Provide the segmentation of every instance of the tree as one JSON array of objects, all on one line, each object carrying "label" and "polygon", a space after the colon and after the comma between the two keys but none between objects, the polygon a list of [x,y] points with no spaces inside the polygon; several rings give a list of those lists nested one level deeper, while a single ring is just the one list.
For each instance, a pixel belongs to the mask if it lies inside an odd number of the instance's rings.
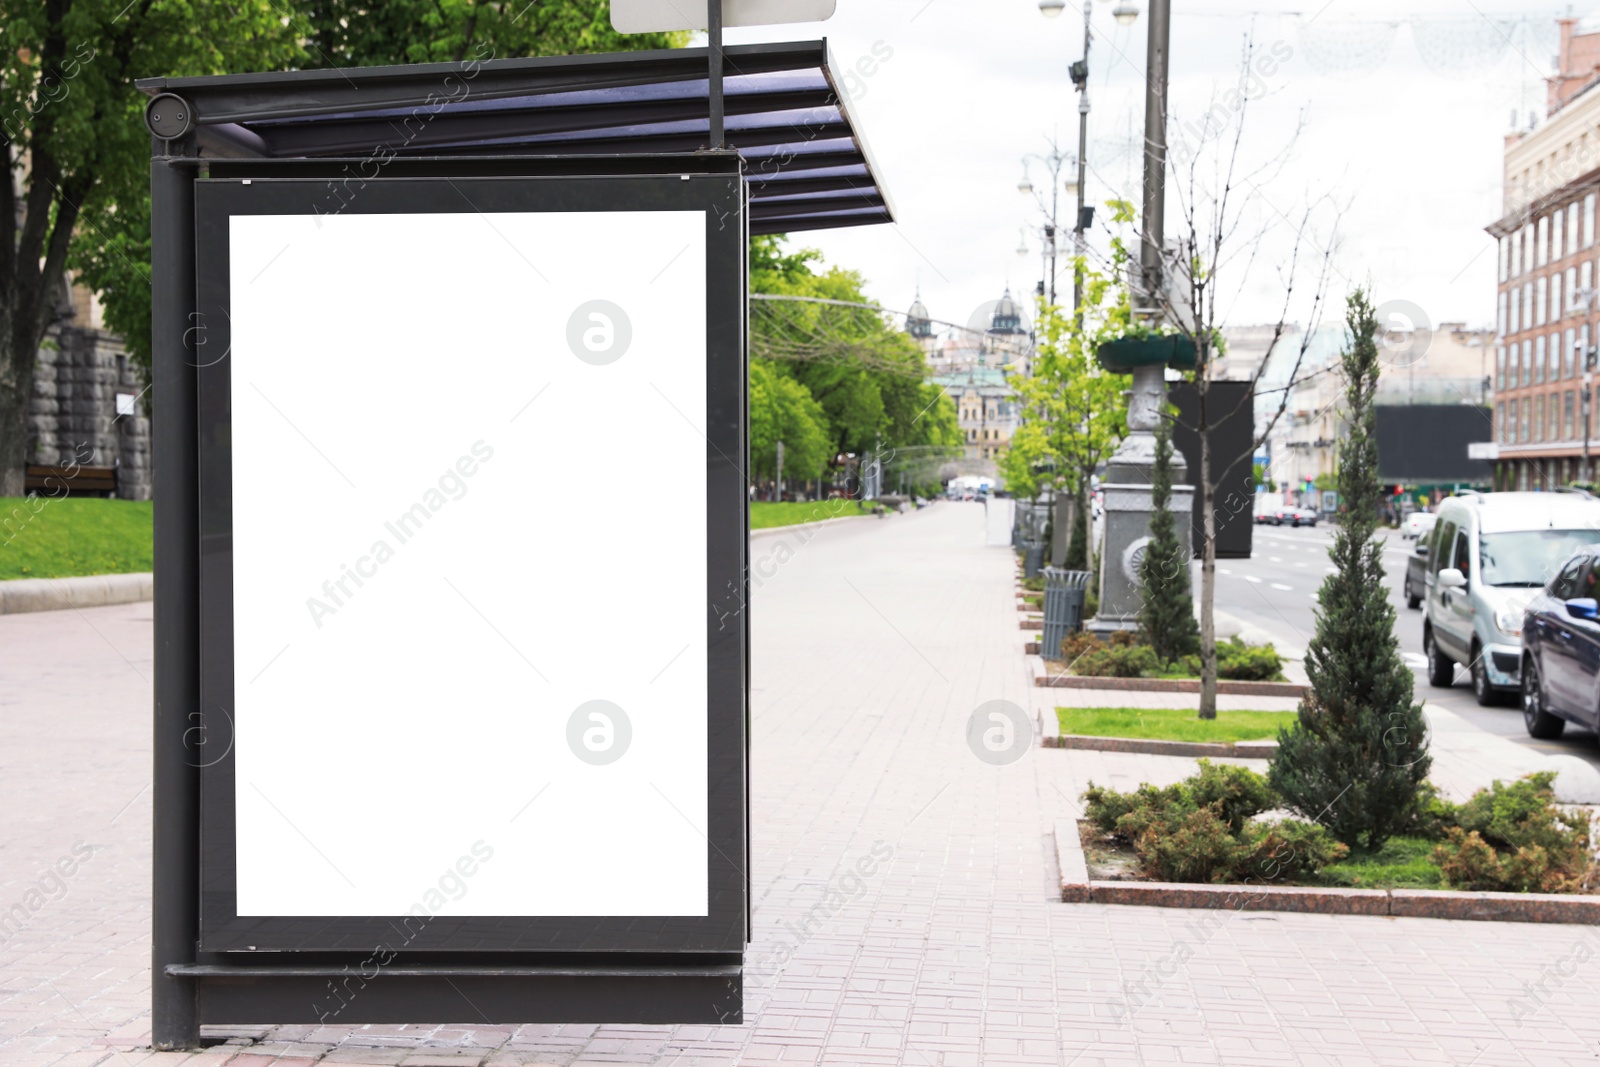
[{"label": "tree", "polygon": [[[141,119],[143,98],[133,87],[134,77],[215,73],[234,66],[269,67],[291,60],[297,50],[279,15],[263,0],[230,5],[197,0],[45,0],[0,8],[0,139],[4,142],[6,173],[0,184],[0,495],[20,495],[30,444],[28,417],[38,350],[49,327],[61,316],[65,269],[92,247],[103,249],[98,258],[133,257],[128,273],[132,307],[143,301],[144,321],[148,322],[148,134]],[[148,353],[148,326],[141,341]],[[143,226],[142,248],[135,234]]]},{"label": "tree", "polygon": [[1412,702],[1414,677],[1399,655],[1380,542],[1374,538],[1380,497],[1374,399],[1379,373],[1376,316],[1365,292],[1357,290],[1347,300],[1348,345],[1340,357],[1345,375],[1348,430],[1340,449],[1338,481],[1342,518],[1329,554],[1336,571],[1325,579],[1320,591],[1316,632],[1306,658],[1311,687],[1299,705],[1297,728],[1279,731],[1279,750],[1270,767],[1270,783],[1296,811],[1326,826],[1335,837],[1351,847],[1375,850],[1407,824],[1416,806],[1419,788],[1430,766],[1422,704]]},{"label": "tree", "polygon": [[[1197,135],[1197,144],[1181,139],[1174,156],[1180,230],[1163,252],[1160,276],[1142,279],[1139,302],[1158,322],[1140,321],[1132,332],[1176,331],[1194,345],[1198,365],[1188,374],[1196,399],[1192,421],[1184,424],[1198,438],[1198,461],[1191,472],[1202,522],[1200,601],[1201,683],[1199,718],[1215,719],[1218,675],[1215,611],[1217,529],[1220,518],[1241,513],[1252,501],[1233,493],[1219,503],[1216,492],[1238,463],[1247,462],[1283,416],[1320,322],[1334,263],[1338,209],[1329,195],[1315,197],[1293,218],[1278,209],[1264,190],[1289,158],[1299,127],[1286,145],[1274,143],[1264,163],[1247,170],[1240,162],[1246,114],[1263,76],[1272,57],[1258,57],[1248,36],[1243,46],[1240,86],[1211,103],[1202,126],[1186,125],[1184,137]],[[1251,275],[1277,234],[1288,234],[1286,252],[1272,283],[1282,294],[1265,355],[1251,376],[1252,396],[1297,319],[1305,323],[1299,342],[1286,353],[1293,362],[1272,414],[1263,421],[1248,453],[1223,463],[1214,456],[1213,431],[1237,410],[1222,410],[1210,387],[1223,348],[1220,318],[1248,286],[1261,283]],[[1307,258],[1317,266],[1308,286],[1302,274]],[[1217,125],[1215,115],[1229,116]]]},{"label": "tree", "polygon": [[[1030,375],[1014,375],[1009,380],[1018,397],[1023,420],[998,464],[1009,491],[1017,497],[1032,497],[1044,489],[1063,488],[1077,499],[1067,558],[1068,566],[1087,568],[1087,518],[1090,478],[1126,435],[1125,381],[1101,368],[1094,354],[1101,340],[1126,330],[1130,309],[1126,287],[1119,279],[1128,257],[1120,232],[1112,231],[1111,258],[1103,272],[1078,258],[1073,267],[1083,275],[1081,316],[1075,317],[1041,301],[1038,312],[1038,346]],[[1113,223],[1121,227],[1133,219],[1132,208],[1125,201],[1108,202]]]},{"label": "tree", "polygon": [[58,310],[65,271],[69,269],[102,298],[107,326],[121,336],[148,382],[150,351],[149,136],[141,118],[146,98],[133,87],[135,78],[472,58],[482,59],[682,45],[686,34],[618,35],[610,28],[608,0],[569,0],[561,4],[479,3],[472,0],[398,0],[376,5],[333,0],[301,4],[261,0],[39,0],[0,8],[0,135],[6,150],[7,180],[0,183],[0,495],[20,494],[30,441],[28,415],[37,351]]},{"label": "tree", "polygon": [[777,442],[784,444],[784,477],[805,480],[820,477],[832,456],[826,415],[807,389],[766,360],[752,358],[750,370],[749,424],[751,477],[775,478],[777,474]]},{"label": "tree", "polygon": [[[785,251],[781,237],[764,236],[751,239],[752,355],[802,385],[824,412],[832,453],[876,454],[890,470],[897,463],[916,473],[935,466],[960,440],[954,403],[938,386],[927,382],[928,368],[921,350],[878,305],[867,300],[859,274],[836,267],[820,272],[812,268],[822,260],[816,250]],[[907,480],[920,486],[926,479],[919,473]]]},{"label": "tree", "polygon": [[1176,518],[1170,506],[1172,491],[1172,444],[1169,418],[1165,413],[1156,428],[1155,462],[1152,470],[1150,535],[1139,568],[1140,589],[1139,630],[1142,641],[1150,646],[1164,663],[1198,652],[1199,636],[1194,614],[1190,578],[1190,553],[1177,531]]}]

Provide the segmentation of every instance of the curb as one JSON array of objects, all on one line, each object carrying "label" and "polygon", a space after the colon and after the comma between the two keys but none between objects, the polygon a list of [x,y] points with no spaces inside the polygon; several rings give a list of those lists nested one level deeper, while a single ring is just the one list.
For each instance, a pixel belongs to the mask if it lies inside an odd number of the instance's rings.
[{"label": "curb", "polygon": [[878,517],[871,515],[851,515],[810,522],[804,522],[752,530],[749,531],[748,538],[754,540],[763,537],[791,533],[801,529],[813,529],[834,524]]},{"label": "curb", "polygon": [[1274,741],[1218,742],[1191,742],[1082,735],[1059,735],[1044,738],[1042,747],[1051,748],[1152,754],[1194,757],[1223,757],[1269,759],[1276,754],[1279,745]]},{"label": "curb", "polygon": [[145,573],[102,575],[53,579],[21,579],[0,581],[0,615],[102,606],[149,601],[153,596],[153,574]]},{"label": "curb", "polygon": [[[1201,682],[1197,679],[1167,679],[1096,677],[1071,675],[1052,675],[1036,681],[1037,685],[1055,688],[1061,688],[1183,693],[1199,693]],[[1217,691],[1219,695],[1241,695],[1274,696],[1302,698],[1310,688],[1299,683],[1218,680]]]},{"label": "curb", "polygon": [[1369,889],[1284,886],[1251,886],[1090,880],[1074,822],[1057,822],[1054,827],[1062,902],[1213,910],[1269,911],[1461,920],[1600,925],[1600,896],[1398,889]]}]

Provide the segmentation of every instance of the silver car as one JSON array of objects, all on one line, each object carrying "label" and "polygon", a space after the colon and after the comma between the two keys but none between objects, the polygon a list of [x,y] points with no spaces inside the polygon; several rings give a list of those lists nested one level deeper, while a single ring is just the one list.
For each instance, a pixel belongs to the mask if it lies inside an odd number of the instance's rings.
[{"label": "silver car", "polygon": [[1426,536],[1429,548],[1424,575],[1424,647],[1431,686],[1452,686],[1456,663],[1467,665],[1479,704],[1497,704],[1520,688],[1523,611],[1575,550],[1600,540],[1600,500],[1581,492],[1509,493],[1470,493],[1446,499],[1439,507],[1435,528]]}]

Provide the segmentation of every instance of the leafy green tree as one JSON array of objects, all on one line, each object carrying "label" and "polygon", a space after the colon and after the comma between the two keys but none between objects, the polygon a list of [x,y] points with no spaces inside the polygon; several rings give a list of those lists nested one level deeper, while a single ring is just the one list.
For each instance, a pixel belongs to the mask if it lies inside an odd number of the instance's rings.
[{"label": "leafy green tree", "polygon": [[942,449],[953,449],[960,439],[954,403],[939,387],[927,382],[928,368],[921,349],[865,295],[860,274],[836,267],[819,271],[822,256],[813,250],[786,251],[781,237],[761,236],[750,240],[750,275],[752,292],[785,299],[753,301],[752,346],[754,356],[772,360],[775,369],[802,385],[823,410],[832,452],[887,456],[886,467],[892,472],[896,462],[923,466]]},{"label": "leafy green tree", "polygon": [[[1009,490],[1018,497],[1032,497],[1045,489],[1065,489],[1078,499],[1073,532],[1069,533],[1068,566],[1087,567],[1087,515],[1090,480],[1096,469],[1112,454],[1126,433],[1126,381],[1101,369],[1095,354],[1101,340],[1126,331],[1130,317],[1127,293],[1119,279],[1128,259],[1120,234],[1113,237],[1111,263],[1103,273],[1081,259],[1074,262],[1084,279],[1081,316],[1075,318],[1043,303],[1039,308],[1038,347],[1030,375],[1015,375],[1009,378],[1021,408],[1022,422],[997,464]],[[1123,201],[1110,202],[1112,221],[1120,227],[1132,220],[1132,208]]]},{"label": "leafy green tree", "polygon": [[30,441],[27,420],[38,347],[55,319],[64,270],[70,270],[102,299],[107,327],[123,338],[136,365],[148,375],[150,352],[149,136],[141,119],[145,97],[134,89],[135,78],[460,59],[500,58],[682,45],[685,35],[618,35],[610,28],[608,0],[567,0],[561,3],[482,3],[471,0],[386,0],[381,4],[250,0],[35,0],[0,6],[0,137],[6,150],[7,180],[0,183],[0,495],[19,494]]},{"label": "leafy green tree", "polygon": [[784,444],[784,478],[807,480],[821,476],[832,456],[826,417],[821,407],[803,385],[784,374],[768,360],[752,359],[750,370],[749,422],[751,477],[774,478],[777,472],[776,451],[779,440]]},{"label": "leafy green tree", "polygon": [[1199,652],[1199,635],[1191,593],[1190,554],[1178,533],[1176,518],[1171,507],[1173,450],[1170,419],[1165,414],[1158,422],[1155,434],[1156,447],[1152,472],[1150,533],[1139,568],[1139,635],[1165,663]]},{"label": "leafy green tree", "polygon": [[1338,482],[1343,517],[1329,554],[1336,570],[1326,578],[1319,593],[1320,613],[1306,659],[1310,688],[1299,707],[1297,728],[1280,731],[1278,753],[1270,767],[1270,782],[1294,810],[1326,826],[1335,837],[1351,847],[1375,850],[1408,823],[1418,802],[1419,789],[1431,765],[1421,704],[1413,702],[1413,674],[1400,658],[1380,542],[1374,538],[1380,497],[1374,399],[1379,375],[1376,315],[1365,292],[1357,289],[1346,301],[1350,341],[1341,358],[1345,378],[1348,431],[1340,448]]},{"label": "leafy green tree", "polygon": [[[133,87],[135,77],[157,74],[184,75],[276,66],[291,61],[298,51],[280,16],[265,1],[229,4],[187,0],[46,0],[0,7],[0,135],[6,155],[6,179],[0,182],[0,495],[20,495],[29,446],[28,414],[38,349],[62,305],[64,271],[90,248],[136,260],[125,268],[133,304],[148,322],[148,135],[141,118],[143,98]],[[137,327],[131,317],[112,312],[111,323]],[[148,325],[134,341],[148,353]]]}]

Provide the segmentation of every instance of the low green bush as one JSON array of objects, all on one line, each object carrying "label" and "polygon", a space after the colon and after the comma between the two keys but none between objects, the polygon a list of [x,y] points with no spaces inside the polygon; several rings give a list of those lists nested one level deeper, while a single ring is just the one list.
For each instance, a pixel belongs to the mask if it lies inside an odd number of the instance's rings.
[{"label": "low green bush", "polygon": [[1091,785],[1084,794],[1086,818],[1101,832],[1132,846],[1145,876],[1165,881],[1192,882],[1265,882],[1309,879],[1347,853],[1321,826],[1289,819],[1273,824],[1252,822],[1253,817],[1280,803],[1264,777],[1248,769],[1201,759],[1199,773],[1179,783],[1159,788],[1146,783],[1130,794]]},{"label": "low green bush", "polygon": [[1458,807],[1433,798],[1435,825],[1443,830],[1444,841],[1434,849],[1434,860],[1451,886],[1462,889],[1516,892],[1582,892],[1590,887],[1594,864],[1590,852],[1591,830],[1589,813],[1565,811],[1555,806],[1553,788],[1554,772],[1538,772],[1509,784],[1497,781]]},{"label": "low green bush", "polygon": [[[1199,655],[1186,655],[1171,663],[1164,663],[1149,646],[1137,643],[1132,633],[1118,632],[1104,640],[1085,631],[1068,635],[1062,642],[1062,657],[1074,674],[1093,677],[1145,677],[1166,676],[1195,678],[1201,675],[1201,661]],[[1253,646],[1235,637],[1218,643],[1218,678],[1228,680],[1282,680],[1283,658],[1271,644]]]}]

